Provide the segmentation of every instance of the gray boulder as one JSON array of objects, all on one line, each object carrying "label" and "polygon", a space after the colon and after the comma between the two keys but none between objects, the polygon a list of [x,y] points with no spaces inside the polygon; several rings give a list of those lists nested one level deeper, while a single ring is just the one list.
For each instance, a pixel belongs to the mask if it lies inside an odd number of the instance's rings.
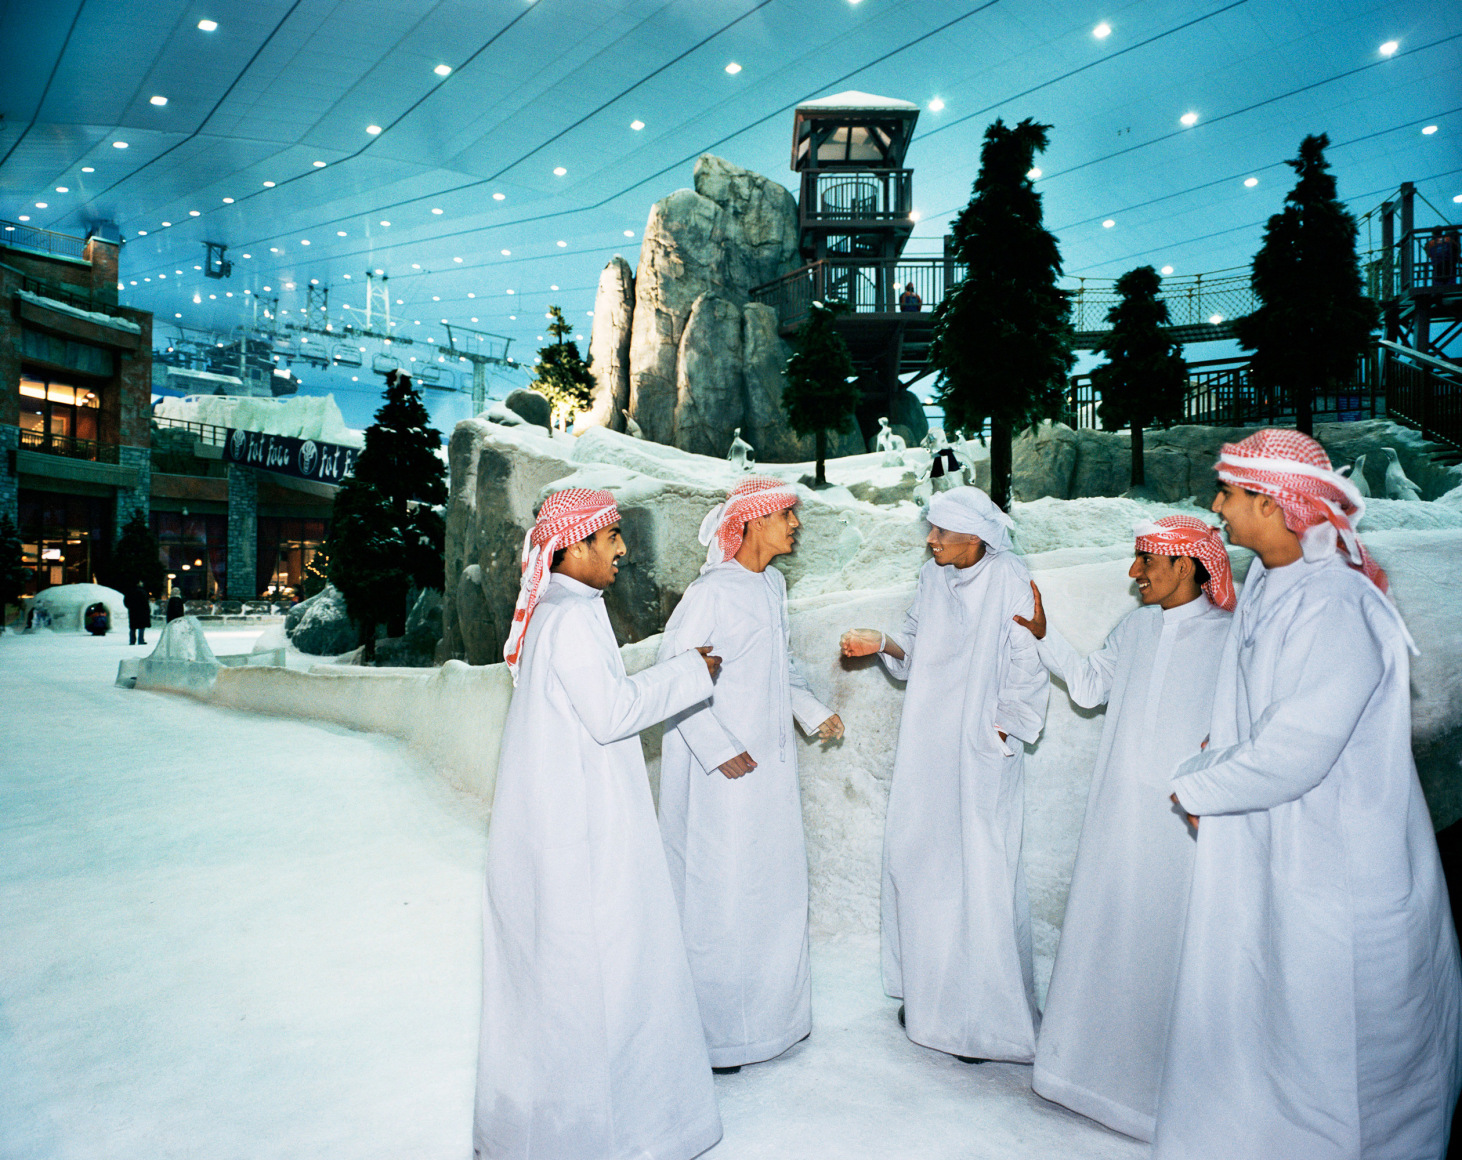
[{"label": "gray boulder", "polygon": [[[742,364],[746,401],[743,435],[756,450],[759,461],[765,463],[803,463],[815,457],[815,436],[798,437],[788,424],[782,404],[782,395],[786,385],[785,366],[794,349],[779,336],[776,312],[771,306],[749,302],[743,309]],[[827,454],[832,458],[860,454],[864,449],[856,418],[851,415],[843,430],[829,433]]]},{"label": "gray boulder", "polygon": [[360,643],[358,630],[347,614],[343,595],[332,585],[328,584],[321,592],[295,606],[286,617],[286,632],[291,642],[299,651],[313,655],[334,656],[348,652]]},{"label": "gray boulder", "polygon": [[592,407],[576,421],[581,426],[604,426],[621,431],[625,429],[624,413],[629,404],[629,354],[635,290],[633,273],[623,257],[616,254],[601,273],[595,299],[594,318],[589,345],[590,365],[595,381]]},{"label": "gray boulder", "polygon": [[701,295],[695,302],[683,330],[677,360],[677,399],[674,414],[674,446],[686,451],[716,457],[724,455],[731,442],[733,430],[743,425],[745,394],[742,366],[742,311],[734,304],[720,297]]},{"label": "gray boulder", "polygon": [[552,420],[550,404],[546,397],[536,390],[525,388],[518,388],[509,393],[502,403],[505,408],[521,417],[525,422],[551,430]]}]

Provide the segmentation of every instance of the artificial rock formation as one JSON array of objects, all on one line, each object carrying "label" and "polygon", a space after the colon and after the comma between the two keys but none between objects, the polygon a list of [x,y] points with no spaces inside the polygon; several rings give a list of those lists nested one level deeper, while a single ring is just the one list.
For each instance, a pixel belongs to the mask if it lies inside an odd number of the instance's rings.
[{"label": "artificial rock formation", "polygon": [[[737,426],[763,462],[798,462],[812,457],[812,437],[800,439],[788,428],[780,402],[789,347],[778,335],[775,311],[749,301],[750,290],[792,271],[798,264],[796,200],[780,184],[707,153],[695,163],[694,189],[677,191],[653,205],[644,234],[638,270],[634,275],[618,256],[601,273],[590,346],[596,383],[594,405],[577,423],[625,431],[631,418],[647,440],[717,457],[724,456]],[[854,430],[830,435],[829,455],[861,453],[862,440]]]}]

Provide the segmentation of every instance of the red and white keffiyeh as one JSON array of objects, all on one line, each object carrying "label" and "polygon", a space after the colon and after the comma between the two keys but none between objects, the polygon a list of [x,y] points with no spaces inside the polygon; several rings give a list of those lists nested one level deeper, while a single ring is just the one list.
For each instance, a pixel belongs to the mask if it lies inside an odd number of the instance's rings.
[{"label": "red and white keffiyeh", "polygon": [[1232,612],[1237,602],[1228,555],[1219,529],[1194,516],[1176,514],[1154,521],[1140,521],[1134,527],[1136,552],[1174,557],[1186,555],[1202,562],[1210,577],[1201,587],[1208,598],[1216,607]]},{"label": "red and white keffiyeh", "polygon": [[621,521],[613,495],[608,491],[579,488],[569,488],[549,495],[539,510],[536,521],[525,537],[522,556],[522,575],[519,594],[503,656],[516,686],[525,632],[536,605],[548,583],[553,555],[559,549],[579,542]]},{"label": "red and white keffiyeh", "polygon": [[702,571],[733,558],[742,545],[746,525],[749,521],[795,505],[800,501],[795,486],[779,479],[754,475],[744,479],[729,492],[726,500],[711,510],[703,520],[698,533],[699,542],[707,547],[707,559]]},{"label": "red and white keffiyeh", "polygon": [[1270,496],[1282,509],[1286,526],[1299,537],[1306,560],[1323,560],[1331,551],[1340,550],[1350,565],[1364,572],[1384,594],[1388,589],[1387,578],[1356,535],[1355,527],[1365,512],[1364,500],[1351,480],[1334,471],[1325,450],[1315,440],[1291,429],[1263,429],[1239,442],[1223,445],[1216,468],[1219,480],[1246,490]]}]

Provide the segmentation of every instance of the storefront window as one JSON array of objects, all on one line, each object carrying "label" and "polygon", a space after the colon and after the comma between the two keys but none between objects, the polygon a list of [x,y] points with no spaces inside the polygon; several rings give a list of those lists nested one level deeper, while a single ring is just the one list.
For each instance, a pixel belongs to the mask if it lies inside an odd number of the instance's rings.
[{"label": "storefront window", "polygon": [[179,592],[185,600],[215,601],[224,598],[227,587],[227,516],[221,515],[155,511],[151,513],[152,530],[159,543],[159,558],[166,571],[171,589]]},{"label": "storefront window", "polygon": [[283,601],[299,595],[304,570],[327,538],[330,521],[323,519],[298,519],[271,517],[258,517],[257,589],[260,595]]},{"label": "storefront window", "polygon": [[109,545],[108,531],[112,512],[112,501],[103,498],[23,490],[18,498],[23,562],[28,574],[24,591],[29,594],[60,584],[93,582]]},{"label": "storefront window", "polygon": [[99,459],[99,426],[100,398],[96,389],[24,374],[19,384],[21,444],[22,448],[88,459]]}]

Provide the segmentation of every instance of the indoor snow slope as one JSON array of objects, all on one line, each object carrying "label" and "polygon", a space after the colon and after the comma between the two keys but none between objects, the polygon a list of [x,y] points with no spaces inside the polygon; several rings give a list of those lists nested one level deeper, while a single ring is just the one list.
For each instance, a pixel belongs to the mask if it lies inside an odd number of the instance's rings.
[{"label": "indoor snow slope", "polygon": [[[114,687],[118,659],[142,655],[115,632],[102,640],[78,634],[0,635],[0,700],[5,706],[0,774],[0,1157],[124,1160],[306,1158],[337,1160],[469,1160],[480,963],[480,899],[486,813],[475,798],[456,795],[393,740],[315,724],[227,711],[178,697]],[[813,943],[814,1034],[780,1059],[717,1080],[726,1135],[713,1159],[1140,1157],[1147,1149],[1032,1095],[1028,1067],[999,1064],[971,1067],[907,1041],[880,986],[875,937],[829,933]],[[257,633],[209,633],[217,653],[246,651]]]}]

